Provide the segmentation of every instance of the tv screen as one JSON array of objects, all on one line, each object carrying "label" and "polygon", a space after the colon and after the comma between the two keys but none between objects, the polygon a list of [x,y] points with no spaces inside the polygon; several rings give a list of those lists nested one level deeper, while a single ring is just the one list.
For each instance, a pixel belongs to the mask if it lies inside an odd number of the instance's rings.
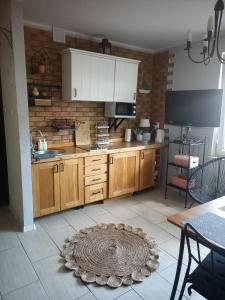
[{"label": "tv screen", "polygon": [[165,123],[167,124],[187,127],[191,126],[196,127],[220,127],[220,121],[223,90],[217,89],[213,90],[199,90],[177,91],[168,91],[166,94],[166,104]]}]

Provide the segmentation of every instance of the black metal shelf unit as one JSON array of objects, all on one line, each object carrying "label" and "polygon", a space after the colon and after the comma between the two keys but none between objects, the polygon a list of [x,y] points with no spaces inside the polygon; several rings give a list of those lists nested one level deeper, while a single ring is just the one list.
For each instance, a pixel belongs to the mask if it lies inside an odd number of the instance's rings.
[{"label": "black metal shelf unit", "polygon": [[[193,171],[197,168],[204,164],[205,158],[205,153],[206,137],[201,139],[192,137],[184,139],[176,139],[168,142],[167,155],[166,176],[165,199],[167,199],[168,186],[169,187],[176,189],[185,193],[185,209],[187,206],[188,192],[188,188],[190,177]],[[175,185],[168,180],[169,178],[169,167],[177,168],[179,169],[179,173],[181,174],[185,173],[187,179],[187,183],[186,188],[183,188]],[[177,154],[184,154],[188,156],[188,166],[182,166],[174,162],[170,161],[170,148],[172,144],[178,146],[178,150]],[[190,158],[193,154],[193,156],[198,156],[200,164],[196,167],[194,167],[190,168]]]}]

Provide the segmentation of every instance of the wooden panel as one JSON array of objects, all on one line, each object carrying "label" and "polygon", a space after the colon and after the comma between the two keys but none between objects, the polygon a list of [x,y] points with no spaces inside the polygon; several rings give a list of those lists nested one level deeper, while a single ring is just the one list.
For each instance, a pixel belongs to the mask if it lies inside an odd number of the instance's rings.
[{"label": "wooden panel", "polygon": [[85,177],[85,186],[90,185],[92,185],[98,183],[106,182],[107,180],[107,174],[98,174],[100,175],[88,176],[90,177]]},{"label": "wooden panel", "polygon": [[107,155],[96,155],[94,156],[86,157],[85,160],[85,166],[87,165],[91,165],[106,164],[107,162]]},{"label": "wooden panel", "polygon": [[106,199],[107,195],[107,183],[101,183],[99,184],[88,186],[85,187],[85,203],[90,203],[98,201],[105,199]]},{"label": "wooden panel", "polygon": [[154,186],[154,182],[155,164],[155,149],[150,149],[146,150],[140,151],[140,175],[139,186],[139,190],[141,190]]},{"label": "wooden panel", "polygon": [[124,61],[118,61],[117,59],[116,63],[115,80],[115,88],[114,101],[119,102],[135,102],[136,100],[137,79],[138,73],[138,64],[133,63]]},{"label": "wooden panel", "polygon": [[37,217],[60,211],[60,193],[59,170],[59,165],[54,162],[38,164],[32,166],[32,170],[33,178],[32,176],[33,186],[33,193],[34,213],[34,217]]},{"label": "wooden panel", "polygon": [[91,175],[102,174],[106,173],[108,168],[107,165],[108,164],[103,164],[99,165],[95,165],[85,166],[85,175],[89,175],[89,176]]},{"label": "wooden panel", "polygon": [[127,194],[132,193],[138,190],[139,180],[139,151],[133,151],[129,152],[117,154],[113,154],[109,156],[109,198]]},{"label": "wooden panel", "polygon": [[73,159],[65,160],[61,163],[59,164],[60,174],[60,181],[61,201],[61,210],[62,210],[82,205],[84,204],[84,195],[83,172],[83,160],[82,158],[80,159]]}]

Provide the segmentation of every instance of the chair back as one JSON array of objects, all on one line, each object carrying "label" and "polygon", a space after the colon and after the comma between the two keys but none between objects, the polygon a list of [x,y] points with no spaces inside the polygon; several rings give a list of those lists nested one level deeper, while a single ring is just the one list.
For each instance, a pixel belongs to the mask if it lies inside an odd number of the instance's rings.
[{"label": "chair back", "polygon": [[[218,275],[214,274],[215,254],[219,254],[225,257],[225,249],[214,243],[205,238],[199,231],[190,224],[186,222],[184,229],[186,241],[187,242],[188,256],[189,261],[190,263],[192,259],[193,260],[203,269],[207,272],[213,274],[216,276]],[[208,264],[204,264],[204,266],[202,263],[205,257],[205,247],[209,249],[209,253],[210,259]],[[197,247],[193,247],[193,243],[195,243]],[[204,246],[204,251],[203,249]]]},{"label": "chair back", "polygon": [[192,175],[190,177],[188,188],[188,192],[192,199],[199,203],[204,203],[215,199],[221,197],[225,195],[225,157],[220,157],[222,158],[217,158],[209,161],[202,166],[198,167],[197,169],[193,171]]}]

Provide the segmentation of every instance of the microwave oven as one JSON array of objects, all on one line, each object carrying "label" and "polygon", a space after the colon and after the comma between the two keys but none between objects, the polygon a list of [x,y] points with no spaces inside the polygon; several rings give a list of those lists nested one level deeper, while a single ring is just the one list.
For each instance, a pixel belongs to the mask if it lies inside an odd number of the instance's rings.
[{"label": "microwave oven", "polygon": [[106,117],[115,118],[135,118],[136,116],[136,103],[115,102],[114,102],[106,102],[105,105],[105,115]]}]

